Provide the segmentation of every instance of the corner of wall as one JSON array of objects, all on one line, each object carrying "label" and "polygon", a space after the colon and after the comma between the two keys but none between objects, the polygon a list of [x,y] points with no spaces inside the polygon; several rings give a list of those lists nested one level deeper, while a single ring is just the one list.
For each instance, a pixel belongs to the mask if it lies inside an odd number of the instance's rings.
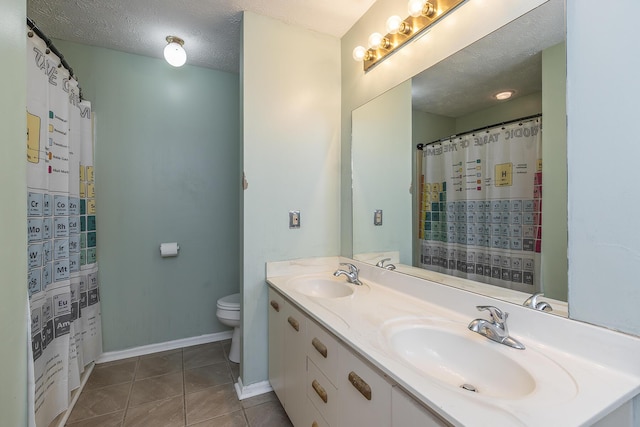
[{"label": "corner of wall", "polygon": [[26,36],[26,2],[22,0],[9,0],[3,2],[0,18],[0,35],[3,41],[0,51],[0,56],[3,60],[0,83],[0,124],[3,134],[3,144],[0,163],[0,215],[4,224],[0,229],[0,265],[2,289],[1,294],[0,322],[3,326],[0,335],[0,385],[0,410],[3,425],[24,426],[28,423],[28,409],[27,386],[28,382],[27,329],[28,310],[27,293],[27,231],[26,209],[27,203],[25,141],[26,117],[26,63],[27,59]]},{"label": "corner of wall", "polygon": [[[249,187],[243,193],[242,226],[243,230],[242,293],[243,356],[242,379],[249,385],[265,380],[267,376],[267,297],[265,262],[317,256],[336,256],[340,250],[340,40],[246,11],[243,22],[242,66],[243,108],[243,167]],[[301,229],[288,229],[288,214],[289,210],[301,210]],[[300,55],[311,50],[315,55]]]}]

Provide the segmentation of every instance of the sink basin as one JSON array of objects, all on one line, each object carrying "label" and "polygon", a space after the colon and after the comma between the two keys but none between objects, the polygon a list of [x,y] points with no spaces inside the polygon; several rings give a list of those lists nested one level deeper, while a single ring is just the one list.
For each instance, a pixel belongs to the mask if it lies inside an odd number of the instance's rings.
[{"label": "sink basin", "polygon": [[414,325],[401,328],[395,328],[388,333],[387,338],[393,351],[407,363],[421,372],[450,386],[459,387],[462,392],[475,392],[482,395],[503,398],[520,398],[532,393],[536,388],[536,382],[533,376],[513,358],[502,354],[510,348],[498,349],[494,343],[480,336],[476,337],[465,329],[459,330],[447,326]]},{"label": "sink basin", "polygon": [[310,297],[325,298],[338,298],[350,296],[354,293],[354,285],[349,284],[342,279],[324,276],[303,276],[292,279],[291,284],[294,290]]}]

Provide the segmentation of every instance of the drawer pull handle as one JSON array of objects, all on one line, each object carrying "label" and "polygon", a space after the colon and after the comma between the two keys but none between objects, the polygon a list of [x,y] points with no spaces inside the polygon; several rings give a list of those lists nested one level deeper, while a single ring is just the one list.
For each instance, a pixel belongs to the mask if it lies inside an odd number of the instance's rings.
[{"label": "drawer pull handle", "polygon": [[328,399],[328,397],[327,393],[324,388],[320,385],[318,381],[314,379],[312,382],[312,386],[314,390],[323,401],[325,403],[327,403]]},{"label": "drawer pull handle", "polygon": [[319,339],[314,337],[312,341],[312,344],[315,349],[325,358],[327,358],[328,352],[327,348]]},{"label": "drawer pull handle", "polygon": [[319,427],[318,423],[315,421],[313,421],[312,426],[313,427]]},{"label": "drawer pull handle", "polygon": [[299,322],[295,319],[293,317],[289,316],[287,320],[290,325],[297,331],[299,331]]},{"label": "drawer pull handle", "polygon": [[270,303],[270,304],[276,312],[279,312],[280,310],[278,302],[277,302],[274,300],[273,299]]},{"label": "drawer pull handle", "polygon": [[350,383],[368,400],[372,400],[372,392],[370,387],[362,378],[358,376],[355,372],[351,371],[348,376]]}]

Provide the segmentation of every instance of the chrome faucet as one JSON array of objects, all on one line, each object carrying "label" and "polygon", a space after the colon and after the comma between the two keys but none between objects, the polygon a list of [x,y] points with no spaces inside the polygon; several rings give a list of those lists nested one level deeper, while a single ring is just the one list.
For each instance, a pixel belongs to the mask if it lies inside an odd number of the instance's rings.
[{"label": "chrome faucet", "polygon": [[538,297],[543,296],[543,293],[536,293],[524,301],[523,306],[535,309],[541,311],[545,311],[549,312],[553,310],[550,304],[544,301],[538,301]]},{"label": "chrome faucet", "polygon": [[492,340],[516,349],[525,349],[525,346],[513,338],[509,336],[508,328],[506,322],[508,314],[493,306],[475,306],[480,311],[489,311],[491,320],[481,319],[475,319],[467,326],[470,330],[486,337]]},{"label": "chrome faucet", "polygon": [[395,270],[396,268],[397,267],[393,264],[389,263],[389,264],[385,266],[384,263],[387,261],[391,261],[391,258],[384,258],[376,263],[376,266],[382,268],[384,268],[388,270]]},{"label": "chrome faucet", "polygon": [[348,266],[349,272],[339,269],[333,273],[335,277],[337,277],[344,274],[347,278],[348,282],[357,285],[362,285],[362,284],[358,277],[359,269],[354,265],[350,263],[340,263],[340,265]]}]

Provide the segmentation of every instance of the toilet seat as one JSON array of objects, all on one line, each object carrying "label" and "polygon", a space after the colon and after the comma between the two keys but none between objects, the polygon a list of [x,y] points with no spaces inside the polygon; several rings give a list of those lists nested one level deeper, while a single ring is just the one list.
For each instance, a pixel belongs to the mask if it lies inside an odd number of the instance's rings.
[{"label": "toilet seat", "polygon": [[217,302],[217,308],[222,310],[231,311],[240,311],[240,293],[229,295],[219,299]]},{"label": "toilet seat", "polygon": [[240,293],[233,294],[223,297],[217,300],[217,306],[216,315],[219,322],[226,326],[231,326],[233,330],[228,357],[231,362],[236,363],[240,363],[240,332],[241,324],[240,313],[241,315]]}]

